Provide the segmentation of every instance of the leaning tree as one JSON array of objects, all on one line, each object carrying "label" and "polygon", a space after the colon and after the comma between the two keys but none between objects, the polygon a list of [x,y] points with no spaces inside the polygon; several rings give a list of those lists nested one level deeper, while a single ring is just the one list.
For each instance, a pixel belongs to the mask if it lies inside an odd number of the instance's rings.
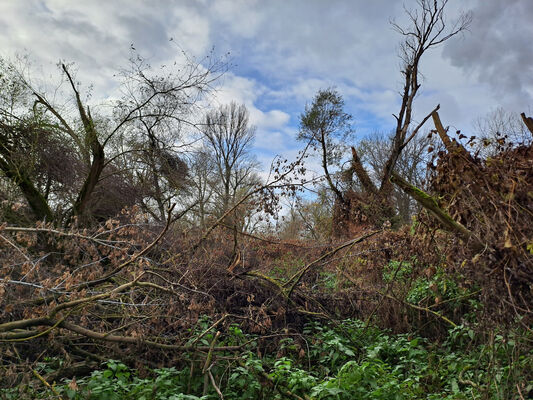
[{"label": "leaning tree", "polygon": [[390,21],[393,27],[404,39],[400,46],[400,56],[402,64],[403,86],[401,93],[401,104],[399,112],[394,115],[396,123],[388,156],[385,161],[380,179],[376,182],[372,180],[355,147],[351,148],[352,152],[351,169],[358,180],[363,192],[356,194],[352,192],[349,200],[350,204],[350,221],[337,221],[337,223],[363,223],[378,226],[389,220],[393,225],[399,221],[392,200],[393,185],[390,180],[400,158],[401,153],[412,140],[423,125],[439,107],[438,105],[418,123],[414,126],[413,113],[414,101],[421,87],[420,76],[420,64],[423,57],[427,52],[467,29],[471,21],[471,14],[463,13],[451,25],[446,18],[444,13],[449,0],[417,0],[418,7],[413,10],[405,9],[406,13],[410,22],[409,26],[403,27],[394,21]]}]

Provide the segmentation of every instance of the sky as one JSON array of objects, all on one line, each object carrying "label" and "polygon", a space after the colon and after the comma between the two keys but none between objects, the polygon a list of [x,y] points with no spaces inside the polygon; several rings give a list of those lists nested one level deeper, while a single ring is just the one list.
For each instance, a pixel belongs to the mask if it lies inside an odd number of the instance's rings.
[{"label": "sky", "polygon": [[[376,132],[390,132],[394,124],[393,114],[399,111],[401,82],[398,48],[401,38],[390,26],[391,19],[405,24],[405,10],[416,7],[416,0],[188,0],[176,1],[104,0],[79,1],[63,0],[0,0],[0,56],[9,58],[17,54],[29,54],[35,64],[46,74],[59,74],[55,66],[59,60],[76,63],[78,80],[93,87],[93,98],[106,99],[117,87],[116,72],[127,65],[132,46],[153,65],[169,64],[178,58],[181,49],[200,60],[212,51],[221,57],[229,53],[230,68],[219,82],[213,102],[218,105],[236,101],[249,107],[251,121],[258,129],[253,151],[265,166],[276,153],[292,158],[302,145],[296,141],[300,114],[319,89],[335,86],[345,99],[347,112],[353,115],[356,140],[370,136]],[[426,54],[421,64],[422,88],[415,102],[415,119],[420,119],[440,103],[442,123],[467,132],[473,129],[473,122],[498,107],[517,112],[532,110],[533,100],[533,0],[450,0],[446,11],[451,21],[463,12],[472,12],[473,19],[468,31]]]}]

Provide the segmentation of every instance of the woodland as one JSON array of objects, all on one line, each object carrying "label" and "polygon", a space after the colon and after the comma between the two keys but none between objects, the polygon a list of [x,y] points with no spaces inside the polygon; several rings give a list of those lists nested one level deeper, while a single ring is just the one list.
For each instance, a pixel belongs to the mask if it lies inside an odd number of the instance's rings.
[{"label": "woodland", "polygon": [[[441,121],[439,104],[426,115],[414,120],[416,97],[423,84],[419,65],[429,51],[467,30],[472,16],[464,13],[452,22],[445,18],[447,1],[419,0],[405,27],[391,22],[399,37],[402,86],[399,109],[394,111],[394,131],[362,140],[354,140],[352,116],[346,112],[342,94],[335,88],[321,88],[302,111],[298,136],[302,148],[295,159],[274,158],[265,176],[250,150],[256,133],[245,106],[234,102],[213,107],[209,101],[217,82],[230,66],[223,59],[211,56],[199,61],[183,53],[184,64],[153,69],[138,53],[116,76],[123,96],[98,107],[85,83],[76,80],[77,65],[58,64],[58,84],[35,82],[28,59],[0,59],[0,399],[528,399],[533,393],[533,117],[518,110],[515,114],[499,109],[480,119],[476,136],[447,128],[454,121]],[[307,164],[311,157],[320,161],[321,176],[309,178]]]}]

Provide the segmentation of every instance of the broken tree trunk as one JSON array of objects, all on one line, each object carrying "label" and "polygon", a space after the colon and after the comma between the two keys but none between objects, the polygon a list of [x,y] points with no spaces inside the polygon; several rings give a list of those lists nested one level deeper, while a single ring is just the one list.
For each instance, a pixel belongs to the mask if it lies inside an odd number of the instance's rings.
[{"label": "broken tree trunk", "polygon": [[405,180],[394,171],[391,176],[391,182],[397,185],[406,193],[418,202],[425,209],[431,212],[445,228],[447,230],[460,236],[466,241],[473,243],[476,250],[481,250],[487,246],[475,235],[463,225],[456,221],[445,211],[439,206],[437,200],[425,192],[411,184]]},{"label": "broken tree trunk", "polygon": [[366,192],[374,195],[378,193],[378,190],[370,178],[359,157],[356,150],[352,145],[351,149],[352,153],[352,157],[351,166],[353,171],[356,175],[360,182],[363,188]]},{"label": "broken tree trunk", "polygon": [[521,113],[521,116],[524,123],[528,129],[531,133],[533,136],[533,118],[529,117],[526,116],[525,113]]},{"label": "broken tree trunk", "polygon": [[[88,205],[95,188],[98,183],[105,164],[105,154],[103,145],[100,143],[93,119],[90,113],[89,108],[85,109],[82,103],[80,95],[72,78],[66,66],[63,63],[62,67],[68,79],[75,94],[79,115],[85,131],[85,143],[90,148],[92,156],[92,160],[88,174],[73,206],[72,216],[82,216],[86,213]],[[66,222],[70,222],[70,217]]]},{"label": "broken tree trunk", "polygon": [[436,130],[444,145],[446,149],[449,153],[457,153],[465,155],[470,159],[471,157],[470,155],[462,145],[456,141],[450,139],[447,133],[447,128],[445,129],[440,119],[438,112],[434,111],[432,114],[432,116]]}]

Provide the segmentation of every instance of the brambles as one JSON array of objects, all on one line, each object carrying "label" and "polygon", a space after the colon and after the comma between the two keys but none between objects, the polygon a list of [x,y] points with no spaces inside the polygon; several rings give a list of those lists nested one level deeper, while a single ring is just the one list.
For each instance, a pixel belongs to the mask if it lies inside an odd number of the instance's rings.
[{"label": "brambles", "polygon": [[[242,235],[238,242],[240,260],[230,272],[227,265],[234,260],[234,233],[216,226],[209,236],[184,231],[176,225],[150,226],[136,209],[108,222],[96,231],[72,229],[65,231],[43,226],[32,228],[3,227],[2,238],[9,240],[2,267],[2,312],[0,323],[2,386],[12,388],[1,393],[5,397],[28,389],[27,397],[51,391],[31,371],[35,371],[57,391],[73,398],[95,398],[118,386],[121,398],[147,396],[191,396],[217,398],[219,389],[225,398],[281,398],[285,397],[346,398],[468,398],[512,398],[517,386],[526,393],[531,350],[528,331],[515,325],[497,332],[476,320],[485,305],[480,285],[451,265],[444,246],[442,254],[420,244],[427,226],[422,217],[412,229],[378,232],[336,246]],[[101,372],[90,373],[110,357],[117,360]],[[434,236],[432,240],[445,243],[446,236]],[[167,388],[151,392],[158,384]],[[189,250],[200,242],[195,254]],[[75,383],[61,381],[75,377]],[[447,343],[440,350],[437,343]]]}]

